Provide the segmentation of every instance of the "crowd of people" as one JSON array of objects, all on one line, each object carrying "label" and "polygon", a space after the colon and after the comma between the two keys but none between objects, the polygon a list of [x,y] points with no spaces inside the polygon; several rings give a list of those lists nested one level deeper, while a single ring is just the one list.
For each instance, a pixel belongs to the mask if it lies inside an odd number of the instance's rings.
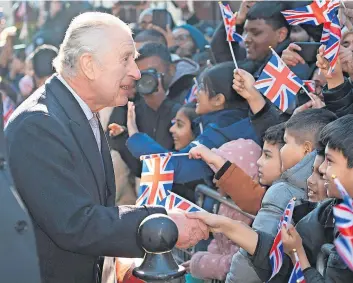
[{"label": "crowd of people", "polygon": [[[353,197],[353,115],[353,4],[346,1],[338,7],[341,35],[337,62],[333,70],[325,55],[325,48],[321,45],[310,60],[304,60],[303,43],[321,43],[324,25],[290,25],[281,12],[310,5],[313,1],[229,1],[229,7],[237,10],[235,30],[244,40],[227,42],[227,27],[223,21],[214,28],[190,12],[182,25],[175,24],[172,15],[168,12],[169,24],[163,27],[155,23],[154,8],[146,6],[139,16],[137,23],[131,23],[136,50],[134,60],[140,72],[132,74],[133,80],[121,79],[119,91],[129,99],[124,106],[90,109],[98,114],[109,145],[115,173],[115,205],[134,205],[142,192],[139,186],[142,169],[141,156],[173,152],[171,159],[174,170],[172,191],[193,203],[197,203],[196,186],[203,183],[238,206],[245,214],[223,203],[214,211],[215,200],[207,199],[201,207],[206,211],[184,214],[182,229],[189,229],[196,222],[212,233],[209,240],[198,243],[190,260],[182,263],[190,275],[187,280],[224,280],[228,283],[243,282],[288,282],[294,268],[301,267],[303,279],[290,282],[352,282],[353,271],[333,246],[340,233],[335,225],[334,206],[343,202],[333,176],[339,180],[351,198]],[[12,27],[3,29],[1,36],[4,42],[0,53],[1,89],[5,125],[9,120],[8,140],[22,146],[16,139],[12,113],[37,89],[44,85],[48,93],[53,86],[52,75],[57,72],[62,75],[54,66],[81,64],[82,72],[93,77],[97,71],[82,59],[79,64],[75,56],[75,44],[82,38],[64,34],[71,20],[76,14],[94,9],[86,5],[69,7],[58,1],[52,1],[48,3],[48,16],[33,36],[29,45],[15,44],[18,32]],[[299,79],[312,83],[300,88],[295,97],[295,107],[281,110],[254,86],[275,52]],[[274,263],[269,259],[279,232],[285,254],[277,272],[273,275]],[[11,170],[25,204],[32,206],[31,197],[19,189],[25,185],[25,178],[21,183],[21,173],[14,166]],[[295,202],[293,217],[287,227],[279,226],[282,217],[293,197]],[[121,265],[122,275],[116,270],[117,282],[138,282],[133,276],[125,277],[126,268]],[[97,255],[92,243],[88,239],[74,252],[86,254],[84,243],[90,248],[89,253]],[[60,130],[55,134],[64,144],[67,133]],[[48,245],[61,236],[54,233],[48,236]],[[12,165],[21,159],[12,151]],[[53,39],[51,29],[62,27]],[[119,16],[115,9],[102,11]],[[118,256],[113,251],[99,256]],[[70,162],[63,162],[57,166],[72,166]],[[77,222],[69,218],[68,222],[71,226]],[[348,257],[352,264],[353,256],[352,250]],[[44,134],[40,130],[33,128],[38,135]],[[119,72],[113,67],[106,72]],[[41,220],[46,226],[50,218]],[[47,166],[56,166],[48,161]],[[59,176],[48,174],[54,179]],[[185,3],[179,3],[181,10]],[[64,245],[64,249],[73,249]]]}]

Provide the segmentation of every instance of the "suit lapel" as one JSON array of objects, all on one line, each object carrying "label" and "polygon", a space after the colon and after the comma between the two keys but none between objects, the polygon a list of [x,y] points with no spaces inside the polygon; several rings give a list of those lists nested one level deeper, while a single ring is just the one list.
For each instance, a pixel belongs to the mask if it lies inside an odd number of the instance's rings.
[{"label": "suit lapel", "polygon": [[103,204],[105,199],[105,173],[102,164],[102,159],[92,130],[88,120],[80,106],[69,90],[55,77],[54,75],[46,85],[46,91],[50,91],[55,96],[70,120],[70,124],[71,130],[75,139],[79,145],[90,166],[92,172],[95,178],[101,204]]},{"label": "suit lapel", "polygon": [[107,140],[106,136],[103,130],[100,121],[99,124],[101,139],[101,152],[103,159],[104,166],[106,175],[106,180],[107,188],[109,192],[109,195],[107,199],[107,205],[111,206],[115,205],[115,200],[116,190],[115,179],[114,170],[111,157],[110,150]]}]

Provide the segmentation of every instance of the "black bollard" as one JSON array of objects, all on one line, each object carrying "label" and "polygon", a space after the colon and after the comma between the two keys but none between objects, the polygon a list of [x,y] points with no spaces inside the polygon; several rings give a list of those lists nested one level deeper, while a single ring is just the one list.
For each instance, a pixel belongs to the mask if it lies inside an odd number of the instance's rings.
[{"label": "black bollard", "polygon": [[178,265],[174,259],[171,251],[175,245],[178,239],[178,229],[175,223],[167,216],[163,214],[154,214],[144,219],[139,228],[138,233],[138,238],[142,246],[146,253],[141,265],[133,270],[133,275],[136,277],[148,282],[163,282],[180,281],[180,277],[184,275],[186,271],[184,267]]}]

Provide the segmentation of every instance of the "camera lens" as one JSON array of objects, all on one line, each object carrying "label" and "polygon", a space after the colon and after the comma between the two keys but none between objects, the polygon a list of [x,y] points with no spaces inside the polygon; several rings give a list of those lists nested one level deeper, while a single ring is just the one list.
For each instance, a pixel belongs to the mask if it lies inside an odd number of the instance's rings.
[{"label": "camera lens", "polygon": [[139,94],[143,95],[147,95],[151,94],[157,90],[158,86],[158,76],[157,78],[156,74],[150,73],[142,73],[141,71],[141,76],[140,80],[137,81],[136,86],[136,90]]}]

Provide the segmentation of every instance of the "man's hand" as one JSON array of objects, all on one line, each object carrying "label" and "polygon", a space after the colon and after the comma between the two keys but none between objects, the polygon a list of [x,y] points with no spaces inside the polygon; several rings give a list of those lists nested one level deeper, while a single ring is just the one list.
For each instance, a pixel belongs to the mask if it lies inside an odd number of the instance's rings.
[{"label": "man's hand", "polygon": [[197,219],[193,219],[186,216],[186,212],[178,209],[168,211],[168,215],[176,224],[178,228],[179,234],[178,240],[176,246],[177,247],[183,249],[191,247],[197,244],[200,240],[205,239],[205,240],[209,238],[209,230],[206,224],[201,221]]},{"label": "man's hand", "polygon": [[198,220],[207,225],[211,232],[216,233],[223,233],[224,228],[227,228],[225,224],[227,222],[228,218],[224,216],[215,214],[213,214],[206,212],[191,212],[193,213],[188,213],[186,216],[190,219]]},{"label": "man's hand", "polygon": [[321,73],[326,77],[328,85],[328,89],[331,89],[336,87],[344,83],[344,77],[342,72],[342,68],[340,63],[340,59],[338,59],[335,68],[333,72],[329,73],[330,65],[328,60],[324,57],[325,48],[326,47],[322,45],[319,49],[319,53],[317,55],[317,60],[316,65],[320,70]]},{"label": "man's hand", "polygon": [[282,53],[281,59],[285,62],[286,65],[291,66],[295,66],[300,63],[303,64],[305,64],[305,60],[296,52],[302,50],[301,47],[293,43],[291,43]]},{"label": "man's hand", "polygon": [[318,96],[311,93],[309,93],[311,100],[300,106],[301,107],[296,108],[293,114],[294,115],[300,112],[304,111],[308,109],[319,109],[325,107],[325,104]]},{"label": "man's hand", "polygon": [[171,29],[169,25],[166,26],[166,30],[156,25],[150,24],[149,24],[147,28],[148,29],[153,29],[159,32],[164,35],[165,39],[166,39],[168,48],[170,48],[176,46],[176,43]]},{"label": "man's hand", "polygon": [[113,137],[117,136],[123,133],[126,129],[125,127],[115,123],[111,123],[109,126],[108,124],[109,134],[112,138]]},{"label": "man's hand", "polygon": [[136,122],[136,119],[135,106],[133,102],[129,101],[128,104],[127,121],[127,125],[129,136],[130,137],[134,134],[139,132],[138,129]]},{"label": "man's hand", "polygon": [[201,144],[197,146],[190,149],[189,154],[189,158],[192,159],[201,159],[203,160],[209,165],[217,172],[225,163],[227,161],[223,159],[223,158],[212,151],[205,146]]},{"label": "man's hand", "polygon": [[241,25],[245,23],[246,19],[246,16],[249,10],[252,6],[257,2],[259,1],[242,1],[239,9],[237,13],[236,19],[236,23],[237,25]]},{"label": "man's hand", "polygon": [[339,58],[342,68],[343,72],[345,72],[349,74],[350,76],[353,75],[353,52],[349,49],[341,45],[340,48],[339,54]]}]

